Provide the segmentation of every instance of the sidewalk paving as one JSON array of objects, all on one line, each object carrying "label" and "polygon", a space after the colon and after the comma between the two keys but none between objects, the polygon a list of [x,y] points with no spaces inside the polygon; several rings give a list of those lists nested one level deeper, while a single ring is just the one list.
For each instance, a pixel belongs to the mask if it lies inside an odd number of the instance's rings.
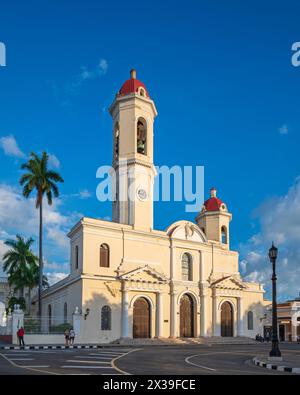
[{"label": "sidewalk paving", "polygon": [[278,362],[274,361],[270,361],[266,355],[267,354],[260,354],[253,358],[253,363],[257,366],[258,366],[269,369],[288,372],[293,373],[300,374],[300,351],[299,349],[299,353],[291,354],[292,353],[287,354],[283,353],[282,356],[283,356],[283,360]]}]

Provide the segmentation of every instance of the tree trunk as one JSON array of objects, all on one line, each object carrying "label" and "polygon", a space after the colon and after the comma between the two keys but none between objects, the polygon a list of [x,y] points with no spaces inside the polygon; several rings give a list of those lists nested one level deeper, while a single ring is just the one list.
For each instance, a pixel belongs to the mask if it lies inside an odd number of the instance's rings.
[{"label": "tree trunk", "polygon": [[28,291],[28,314],[30,317],[31,311],[31,289],[29,286]]},{"label": "tree trunk", "polygon": [[42,235],[43,237],[42,230],[42,205],[43,201],[41,197],[39,209],[40,207],[40,211],[39,236],[39,284],[38,295],[39,315],[40,319],[42,316],[42,287],[43,273],[43,269],[42,240]]}]

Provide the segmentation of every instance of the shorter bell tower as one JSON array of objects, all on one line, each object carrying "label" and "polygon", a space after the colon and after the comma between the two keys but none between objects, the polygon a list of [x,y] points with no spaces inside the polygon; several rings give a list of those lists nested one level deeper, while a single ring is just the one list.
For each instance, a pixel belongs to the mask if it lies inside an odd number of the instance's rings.
[{"label": "shorter bell tower", "polygon": [[223,248],[229,249],[230,243],[230,238],[229,225],[232,218],[232,214],[228,212],[226,204],[222,200],[217,197],[217,191],[214,187],[210,189],[210,198],[204,203],[200,213],[196,218],[196,221],[199,227],[204,233],[209,241],[219,242]]}]

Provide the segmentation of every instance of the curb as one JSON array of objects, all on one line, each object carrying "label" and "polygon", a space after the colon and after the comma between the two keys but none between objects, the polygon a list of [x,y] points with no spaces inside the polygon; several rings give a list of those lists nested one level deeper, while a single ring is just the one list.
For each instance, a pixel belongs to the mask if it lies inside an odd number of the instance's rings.
[{"label": "curb", "polygon": [[273,364],[260,361],[257,357],[254,357],[253,360],[252,360],[255,365],[258,366],[269,369],[274,370],[282,371],[283,372],[287,372],[291,373],[300,374],[300,368],[296,368],[284,366],[276,365]]},{"label": "curb", "polygon": [[43,345],[45,346],[37,345],[19,346],[15,346],[11,345],[12,346],[0,346],[0,350],[42,350],[61,349],[59,350],[66,349],[96,349],[108,347],[108,345],[75,345],[71,346],[59,345]]}]

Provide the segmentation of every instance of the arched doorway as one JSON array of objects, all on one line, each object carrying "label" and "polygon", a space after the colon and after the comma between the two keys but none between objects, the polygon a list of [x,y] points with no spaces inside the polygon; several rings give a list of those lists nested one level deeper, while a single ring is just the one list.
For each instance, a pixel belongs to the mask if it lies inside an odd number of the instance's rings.
[{"label": "arched doorway", "polygon": [[194,305],[192,297],[189,294],[185,294],[181,297],[180,302],[180,337],[194,337]]},{"label": "arched doorway", "polygon": [[133,309],[133,337],[136,338],[150,338],[150,305],[147,299],[142,297],[140,297],[134,302]]},{"label": "arched doorway", "polygon": [[232,337],[233,335],[233,310],[231,304],[228,302],[224,302],[221,307],[221,336],[224,337]]}]

